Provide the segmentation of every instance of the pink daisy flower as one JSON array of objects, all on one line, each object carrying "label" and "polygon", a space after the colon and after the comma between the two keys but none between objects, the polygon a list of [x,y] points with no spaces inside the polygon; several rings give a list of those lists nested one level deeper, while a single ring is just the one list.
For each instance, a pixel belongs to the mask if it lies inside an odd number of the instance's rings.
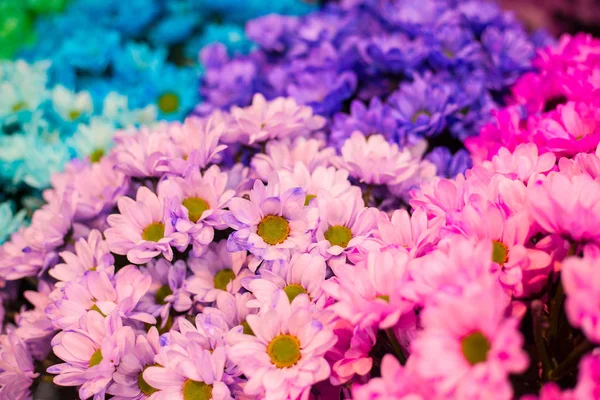
[{"label": "pink daisy flower", "polygon": [[149,188],[141,187],[137,191],[136,200],[126,197],[120,198],[118,202],[119,214],[113,214],[107,217],[110,228],[104,232],[110,250],[114,253],[127,256],[129,261],[136,264],[144,264],[161,253],[169,262],[173,257],[173,251],[170,245],[179,246],[186,246],[185,239],[182,234],[175,232],[173,227],[165,213],[163,199],[159,199]]},{"label": "pink daisy flower", "polygon": [[177,157],[178,153],[168,132],[169,124],[162,122],[150,128],[144,126],[137,130],[133,128],[120,132],[115,135],[115,148],[112,150],[115,158],[116,169],[132,177],[158,177],[162,176],[169,171],[168,159]]},{"label": "pink daisy flower", "polygon": [[265,141],[271,139],[298,136],[306,136],[310,133],[323,127],[326,122],[325,118],[313,114],[312,109],[307,106],[298,105],[292,97],[286,98],[280,97],[267,102],[262,94],[256,93],[253,98],[252,104],[247,108],[232,107],[230,113],[237,123],[239,131],[244,133],[248,144]]},{"label": "pink daisy flower", "polygon": [[216,300],[220,293],[225,292],[233,294],[239,292],[242,286],[241,279],[252,274],[246,267],[247,251],[229,252],[227,249],[227,241],[224,240],[217,243],[211,244],[203,255],[198,258],[193,257],[188,260],[188,266],[194,274],[187,278],[184,286],[186,290],[195,295],[195,300],[203,302],[211,302]]},{"label": "pink daisy flower", "polygon": [[176,232],[181,233],[193,246],[193,254],[199,256],[214,237],[214,229],[223,229],[228,226],[222,221],[221,217],[228,202],[236,193],[232,190],[227,190],[227,172],[222,172],[218,166],[213,165],[202,174],[197,168],[193,170],[185,178],[173,177],[165,180],[160,183],[158,191],[164,199],[168,211],[170,222]]},{"label": "pink daisy flower", "polygon": [[505,316],[506,302],[502,300],[503,295],[496,290],[497,286],[480,286],[477,291],[473,286],[468,293],[458,297],[448,296],[445,301],[435,306],[426,307],[422,314],[423,330],[411,344],[411,360],[417,373],[433,385],[436,391],[444,396],[463,398],[461,394],[481,392],[490,394],[496,391],[494,398],[501,399],[512,399],[512,388],[508,379],[509,373],[521,373],[527,368],[528,360],[526,353],[522,348],[524,339],[519,331],[519,319]]},{"label": "pink daisy flower", "polygon": [[592,241],[600,244],[600,183],[585,174],[574,176],[568,176],[564,173],[552,172],[547,177],[539,176],[528,185],[527,191],[529,208],[536,222],[547,232],[567,236],[576,241],[584,242]]},{"label": "pink daisy flower", "polygon": [[497,154],[492,157],[491,161],[484,161],[481,165],[485,168],[491,171],[502,174],[513,180],[519,180],[526,182],[534,175],[546,173],[554,168],[556,161],[555,153],[549,153],[539,154],[538,148],[534,143],[520,144],[511,152],[504,147],[500,148]]},{"label": "pink daisy flower", "polygon": [[138,335],[130,352],[123,356],[113,376],[113,382],[108,388],[107,393],[113,396],[114,400],[140,400],[148,398],[158,391],[144,380],[143,373],[147,368],[155,365],[155,358],[160,349],[158,330],[152,326],[146,335]]},{"label": "pink daisy flower", "polygon": [[367,138],[361,132],[355,131],[345,142],[341,150],[341,167],[349,171],[350,175],[364,183],[377,185],[386,184],[397,184],[414,175],[417,170],[419,159],[415,159],[411,151],[405,148],[401,150],[396,143],[390,144],[383,135],[372,135]]},{"label": "pink daisy flower", "polygon": [[252,158],[251,165],[253,171],[259,179],[266,181],[272,172],[291,171],[299,163],[303,164],[311,174],[318,166],[327,167],[335,155],[335,149],[326,147],[324,141],[312,138],[308,139],[304,137],[297,137],[293,139],[287,138],[269,141],[266,144],[265,152],[257,154]]},{"label": "pink daisy flower", "polygon": [[585,399],[597,399],[600,388],[600,355],[597,350],[592,353],[585,356],[579,363],[579,370],[577,384],[573,391],[573,397],[565,400]]},{"label": "pink daisy flower", "polygon": [[66,282],[74,281],[81,277],[87,271],[106,271],[111,277],[114,272],[114,258],[108,248],[108,243],[103,240],[101,231],[96,230],[91,230],[87,238],[80,238],[75,244],[75,252],[66,251],[59,253],[64,262],[56,265],[49,270],[49,274],[58,281],[55,286],[60,287]]},{"label": "pink daisy flower", "polygon": [[379,215],[377,230],[374,235],[381,244],[383,250],[389,248],[403,248],[407,250],[412,257],[418,257],[431,250],[439,239],[439,232],[443,222],[443,219],[428,219],[424,208],[418,208],[411,215],[405,210],[395,210],[390,217],[382,211]]},{"label": "pink daisy flower", "polygon": [[47,372],[58,375],[53,380],[55,384],[62,386],[79,386],[79,396],[84,399],[94,396],[94,400],[104,399],[107,388],[112,381],[114,371],[123,356],[131,352],[135,342],[135,335],[131,327],[123,326],[120,318],[114,314],[106,318],[96,312],[88,312],[79,322],[79,328],[60,332],[52,340],[53,351],[64,363],[54,365],[48,368]]},{"label": "pink daisy flower", "polygon": [[248,379],[243,391],[249,395],[259,395],[271,399],[289,399],[306,398],[312,385],[329,377],[330,367],[324,357],[325,353],[335,344],[336,338],[331,329],[313,317],[309,309],[310,302],[307,295],[298,295],[291,304],[287,295],[282,291],[278,291],[271,305],[258,315],[247,315],[247,321],[255,335],[245,335],[243,339],[228,347],[228,357],[236,363]]},{"label": "pink daisy flower", "polygon": [[159,365],[151,365],[143,371],[142,377],[148,385],[156,391],[152,396],[152,400],[193,400],[198,399],[233,400],[229,385],[234,383],[233,378],[224,373],[226,360],[226,349],[222,344],[211,349],[189,322],[184,321],[192,328],[196,335],[186,334],[186,330],[182,330],[181,334],[171,332],[170,342],[162,346],[154,361]]},{"label": "pink daisy flower", "polygon": [[332,197],[337,197],[341,195],[351,187],[351,183],[348,179],[348,171],[331,167],[318,166],[311,173],[303,163],[296,163],[291,170],[284,170],[279,172],[279,176],[283,191],[295,187],[300,187],[305,191],[306,195],[305,205],[311,204],[311,200],[317,197],[320,192],[325,191]]},{"label": "pink daisy flower", "polygon": [[354,400],[425,400],[433,398],[433,394],[415,373],[402,366],[394,356],[390,354],[386,354],[382,359],[381,364],[381,377],[377,378],[373,378],[363,385],[355,385],[352,392]]},{"label": "pink daisy flower", "polygon": [[61,288],[57,288],[51,295],[52,304],[46,306],[46,313],[56,327],[66,329],[76,326],[81,317],[89,314],[88,311],[92,310],[103,316],[114,313],[124,318],[129,318],[151,324],[157,323],[155,318],[146,312],[141,312],[136,309],[138,303],[148,290],[152,282],[152,278],[142,273],[132,264],[118,271],[113,277],[104,271],[87,271],[79,281],[69,281]]},{"label": "pink daisy flower", "polygon": [[163,330],[170,319],[172,309],[178,313],[183,313],[191,309],[193,303],[189,292],[184,287],[187,271],[186,263],[182,260],[178,260],[172,264],[164,259],[151,260],[144,269],[152,278],[152,284],[147,293],[140,301],[139,309],[149,313],[155,317],[160,321],[160,328]]},{"label": "pink daisy flower", "polygon": [[340,317],[362,328],[376,326],[383,330],[395,325],[403,314],[413,313],[414,303],[403,296],[402,289],[409,277],[408,270],[408,263],[410,259],[406,251],[393,249],[380,252],[369,252],[366,263],[338,266],[335,272],[337,276],[323,283],[323,290],[337,301],[328,307]]},{"label": "pink daisy flower", "polygon": [[39,375],[35,371],[33,358],[28,350],[25,342],[21,340],[17,334],[13,332],[5,335],[0,335],[0,398],[10,400],[27,399],[31,399],[31,387],[34,381]]},{"label": "pink daisy flower", "polygon": [[289,259],[291,250],[292,251],[306,248],[310,239],[308,231],[307,211],[304,206],[306,195],[302,188],[294,188],[281,192],[278,174],[272,174],[266,187],[261,181],[256,180],[253,188],[249,194],[249,199],[235,197],[228,202],[229,211],[224,213],[222,218],[235,232],[229,236],[227,249],[234,252],[248,250],[257,257],[249,266],[252,270],[263,260]]},{"label": "pink daisy flower", "polygon": [[278,290],[283,290],[291,303],[299,294],[307,294],[313,304],[316,304],[319,308],[323,307],[326,299],[323,295],[322,286],[326,276],[326,266],[325,259],[319,255],[312,255],[308,253],[298,254],[294,254],[289,262],[283,261],[275,262],[271,265],[261,267],[258,275],[246,277],[242,280],[242,284],[256,297],[256,300],[248,302],[248,306],[253,307],[259,307],[264,304],[268,303]]},{"label": "pink daisy flower", "polygon": [[598,268],[600,261],[597,257],[587,256],[583,258],[575,257],[568,257],[562,264],[561,269],[562,273],[561,277],[565,292],[567,296],[565,306],[566,313],[570,323],[575,327],[580,328],[589,339],[595,343],[600,343],[600,310],[597,306],[600,301],[600,274]]},{"label": "pink daisy flower", "polygon": [[311,244],[310,250],[318,251],[328,262],[330,267],[334,268],[345,263],[348,255],[352,261],[362,247],[369,246],[369,241],[373,242],[372,237],[377,226],[378,210],[374,208],[366,208],[363,201],[361,190],[357,187],[352,187],[338,197],[333,197],[322,191],[318,201],[319,221],[315,233],[316,243]]},{"label": "pink daisy flower", "polygon": [[356,375],[363,376],[367,374],[371,371],[373,364],[373,359],[369,354],[375,345],[377,337],[377,329],[372,327],[362,328],[355,326],[347,321],[342,319],[337,319],[334,324],[334,332],[337,338],[337,341],[334,347],[327,352],[326,358],[332,367],[330,382],[335,385],[341,385],[347,382]]}]

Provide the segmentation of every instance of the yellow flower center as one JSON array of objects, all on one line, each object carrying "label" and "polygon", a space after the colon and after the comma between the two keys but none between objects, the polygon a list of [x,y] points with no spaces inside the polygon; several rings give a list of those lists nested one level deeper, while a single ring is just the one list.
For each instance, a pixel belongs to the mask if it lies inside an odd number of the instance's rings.
[{"label": "yellow flower center", "polygon": [[200,219],[202,215],[206,210],[210,209],[210,205],[204,199],[197,197],[186,198],[182,203],[186,210],[187,208],[190,221],[196,223]]},{"label": "yellow flower center", "polygon": [[340,225],[335,225],[337,226],[332,226],[328,228],[328,229],[324,234],[325,239],[329,241],[332,246],[336,245],[345,248],[348,244],[352,238],[352,234],[351,230],[347,227]]},{"label": "yellow flower center", "polygon": [[214,278],[214,287],[217,289],[224,290],[224,292],[227,288],[228,283],[235,279],[235,273],[230,269],[223,269],[216,274]]},{"label": "yellow flower center", "polygon": [[96,149],[90,154],[90,161],[93,163],[99,162],[101,158],[105,155],[105,153],[104,149],[100,148]]},{"label": "yellow flower center", "polygon": [[503,243],[499,241],[493,241],[492,260],[496,263],[500,265],[504,265],[508,260],[508,247]]},{"label": "yellow flower center", "polygon": [[212,392],[213,386],[199,381],[194,381],[188,378],[183,385],[183,396],[184,400],[210,400],[212,397]]},{"label": "yellow flower center", "polygon": [[81,112],[78,110],[74,109],[69,112],[69,118],[72,122],[81,116]]},{"label": "yellow flower center", "polygon": [[301,359],[300,342],[296,337],[282,334],[272,339],[267,348],[267,352],[273,364],[279,368],[288,368],[293,366]]},{"label": "yellow flower center", "polygon": [[257,233],[268,245],[275,245],[284,242],[288,238],[290,231],[289,222],[281,216],[273,215],[269,215],[264,217],[258,225]]},{"label": "yellow flower center", "polygon": [[142,238],[147,241],[157,242],[164,237],[164,233],[165,229],[164,224],[157,222],[149,225],[145,228],[142,234]]},{"label": "yellow flower center", "polygon": [[464,337],[461,341],[461,347],[463,355],[469,363],[472,366],[487,360],[488,353],[491,348],[490,342],[482,332],[476,331]]},{"label": "yellow flower center", "polygon": [[167,114],[173,113],[178,110],[179,106],[179,99],[176,94],[171,92],[167,92],[159,96],[157,104],[162,113]]},{"label": "yellow flower center", "polygon": [[307,292],[301,285],[295,284],[291,284],[289,285],[288,285],[283,289],[287,296],[290,302],[290,303],[300,294],[307,294]]}]

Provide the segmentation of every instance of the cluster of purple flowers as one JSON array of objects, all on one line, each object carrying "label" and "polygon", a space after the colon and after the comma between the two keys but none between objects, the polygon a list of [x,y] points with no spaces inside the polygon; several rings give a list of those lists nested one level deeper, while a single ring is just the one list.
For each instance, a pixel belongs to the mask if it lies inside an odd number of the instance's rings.
[{"label": "cluster of purple flowers", "polygon": [[300,104],[311,106],[316,113],[330,118],[327,128],[329,145],[339,149],[356,129],[367,135],[374,133],[382,134],[386,140],[403,147],[425,137],[429,140],[428,159],[437,165],[439,175],[452,177],[470,167],[469,158],[461,143],[465,138],[475,135],[489,119],[490,110],[503,104],[503,95],[516,78],[530,69],[536,45],[548,40],[542,36],[530,37],[512,15],[503,11],[495,4],[477,0],[416,0],[402,1],[380,0],[346,0],[302,17],[270,15],[248,22],[246,30],[248,36],[259,45],[251,54],[230,58],[222,45],[209,46],[200,53],[207,68],[199,89],[205,101],[196,107],[197,115],[205,115],[214,110],[250,104],[254,93],[261,93],[268,99],[284,96],[292,97]]}]

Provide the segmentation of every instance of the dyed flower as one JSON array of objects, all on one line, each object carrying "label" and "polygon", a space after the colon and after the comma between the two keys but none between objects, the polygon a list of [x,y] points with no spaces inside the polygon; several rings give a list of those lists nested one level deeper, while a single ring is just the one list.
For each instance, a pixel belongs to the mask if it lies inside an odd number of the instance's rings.
[{"label": "dyed flower", "polygon": [[595,343],[600,342],[600,316],[594,305],[594,299],[598,299],[600,295],[600,281],[597,275],[597,269],[598,259],[595,257],[587,256],[583,258],[575,257],[570,257],[564,260],[561,269],[561,279],[567,298],[565,304],[565,309],[570,323],[575,327],[580,328],[589,339]]},{"label": "dyed flower", "polygon": [[[412,353],[411,359],[418,374],[432,384],[438,394],[445,396],[462,396],[468,393],[477,393],[469,386],[476,385],[480,393],[487,393],[499,399],[512,399],[512,388],[508,380],[509,373],[522,373],[528,366],[528,357],[522,348],[523,338],[518,329],[519,321],[516,317],[504,317],[506,303],[502,299],[502,295],[492,288],[484,286],[465,295],[456,297],[448,296],[442,304],[425,309],[422,315],[423,331],[416,337],[411,346]],[[444,360],[439,359],[439,354],[444,354]],[[460,318],[455,318],[458,309]]]},{"label": "dyed flower", "polygon": [[120,363],[121,358],[132,351],[135,341],[135,335],[131,327],[123,326],[120,318],[113,314],[107,318],[96,312],[89,312],[79,322],[79,329],[59,332],[52,340],[53,351],[64,363],[54,365],[48,368],[47,372],[58,375],[53,380],[55,384],[62,386],[79,386],[79,397],[84,398],[94,397],[99,398],[104,397],[107,387],[111,384],[116,366]]},{"label": "dyed flower", "polygon": [[547,177],[539,176],[528,185],[527,192],[529,209],[534,219],[544,230],[548,232],[567,236],[576,241],[585,241],[600,242],[600,220],[600,183],[586,174],[579,175],[571,177],[559,172],[550,172]]},{"label": "dyed flower", "polygon": [[239,365],[248,380],[244,387],[244,392],[249,395],[264,395],[274,399],[299,398],[307,395],[314,383],[327,379],[331,370],[324,358],[326,351],[334,345],[336,339],[332,331],[312,316],[308,308],[308,296],[300,295],[290,302],[284,291],[278,291],[273,299],[273,305],[260,314],[247,316],[247,321],[254,335],[245,335],[244,339],[228,347],[227,356]]},{"label": "dyed flower", "polygon": [[9,333],[5,335],[0,335],[0,397],[8,399],[22,399],[31,398],[31,387],[35,378],[39,376],[35,371],[33,358],[27,348],[26,344],[20,339],[16,333]]},{"label": "dyed flower", "polygon": [[119,214],[113,214],[108,217],[110,228],[105,231],[105,235],[110,250],[116,254],[127,255],[128,260],[133,263],[144,264],[161,253],[169,262],[173,257],[173,251],[170,245],[179,246],[185,246],[186,242],[184,237],[176,232],[164,210],[163,199],[160,199],[146,187],[140,187],[137,192],[136,200],[126,197],[120,198],[118,202]]},{"label": "dyed flower", "polygon": [[315,232],[316,242],[309,246],[327,259],[332,268],[338,265],[343,265],[348,257],[352,257],[362,248],[368,244],[376,228],[378,213],[375,208],[366,208],[359,187],[352,187],[347,191],[335,198],[322,191],[318,196],[319,222]]},{"label": "dyed flower", "polygon": [[403,293],[402,288],[408,280],[408,265],[409,257],[406,252],[391,249],[380,253],[372,252],[368,254],[366,263],[360,263],[353,266],[349,265],[337,266],[335,270],[336,277],[323,283],[323,290],[337,301],[337,302],[328,307],[339,316],[362,328],[377,326],[381,329],[386,329],[395,325],[404,314],[412,313],[414,305]]},{"label": "dyed flower", "polygon": [[170,223],[174,230],[186,237],[186,242],[190,242],[193,246],[193,254],[199,256],[214,237],[214,228],[223,229],[227,227],[221,217],[229,201],[236,193],[232,190],[227,190],[227,173],[220,170],[218,166],[213,165],[203,173],[196,169],[191,171],[185,178],[173,177],[161,182],[157,191],[165,198],[165,203],[168,208]]},{"label": "dyed flower", "polygon": [[188,259],[188,265],[193,273],[185,282],[184,287],[191,293],[196,294],[195,299],[204,302],[212,302],[218,299],[218,296],[223,292],[234,294],[240,291],[241,287],[241,279],[245,276],[251,273],[245,266],[247,261],[246,251],[232,252],[227,251],[227,241],[223,241],[210,245],[206,251],[201,257]]},{"label": "dyed flower", "polygon": [[230,211],[223,214],[223,220],[236,231],[228,237],[228,251],[234,251],[248,250],[258,258],[250,265],[251,270],[262,260],[288,259],[291,251],[306,248],[309,241],[307,219],[304,204],[306,195],[301,188],[293,188],[281,193],[279,179],[276,174],[271,174],[267,187],[259,180],[255,181],[253,189],[250,191],[249,200],[235,197],[229,201],[228,207]]},{"label": "dyed flower", "polygon": [[351,176],[367,184],[379,185],[384,184],[397,184],[405,180],[416,172],[418,161],[414,160],[410,151],[406,149],[400,150],[397,145],[388,143],[382,135],[373,135],[367,138],[361,132],[354,132],[341,148],[341,152],[342,162],[340,167],[348,170]]}]

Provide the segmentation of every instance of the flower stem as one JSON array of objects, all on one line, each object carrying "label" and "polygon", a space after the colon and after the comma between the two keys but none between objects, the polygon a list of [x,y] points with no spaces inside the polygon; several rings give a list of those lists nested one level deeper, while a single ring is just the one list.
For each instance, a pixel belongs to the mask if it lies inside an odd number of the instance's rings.
[{"label": "flower stem", "polygon": [[573,366],[577,365],[577,364],[583,355],[594,348],[594,344],[590,342],[587,339],[575,347],[567,357],[555,368],[548,372],[548,379],[554,381],[560,380],[563,376],[569,372]]},{"label": "flower stem", "polygon": [[390,328],[385,330],[385,332],[396,355],[396,356],[402,365],[405,365],[407,360],[406,356],[392,328]]},{"label": "flower stem", "polygon": [[542,331],[543,328],[542,323],[542,318],[543,306],[540,300],[534,300],[531,305],[533,321],[533,333],[537,356],[538,360],[542,363],[542,379],[547,380],[551,365]]},{"label": "flower stem", "polygon": [[565,299],[565,295],[563,287],[561,281],[559,279],[555,294],[550,302],[550,333],[549,331],[550,340],[553,340],[557,335],[559,327],[560,318],[563,311],[563,304]]}]

